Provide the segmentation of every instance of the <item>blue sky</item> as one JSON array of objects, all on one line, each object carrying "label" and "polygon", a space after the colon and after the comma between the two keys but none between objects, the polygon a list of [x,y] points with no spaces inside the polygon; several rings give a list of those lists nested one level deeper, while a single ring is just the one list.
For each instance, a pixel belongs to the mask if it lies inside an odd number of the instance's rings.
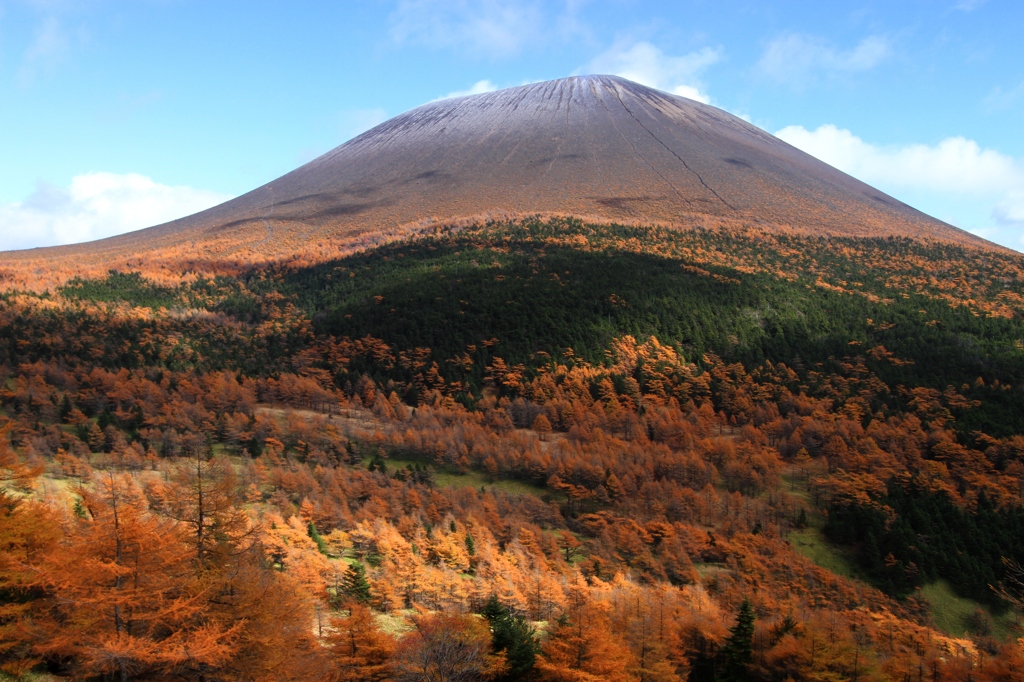
[{"label": "blue sky", "polygon": [[584,73],[614,73],[722,107],[934,216],[1024,251],[1024,9],[1020,0],[902,0],[898,2],[587,1],[537,2],[526,0],[369,0],[358,2],[135,0],[0,0],[0,249],[74,242],[142,227],[194,212],[261,185],[393,115],[438,97]]}]

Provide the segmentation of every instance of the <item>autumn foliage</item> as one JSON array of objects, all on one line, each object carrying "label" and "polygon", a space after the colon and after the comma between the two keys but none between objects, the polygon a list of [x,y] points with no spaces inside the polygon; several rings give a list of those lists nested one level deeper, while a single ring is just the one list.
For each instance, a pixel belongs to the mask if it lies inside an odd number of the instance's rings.
[{"label": "autumn foliage", "polygon": [[[340,680],[809,680],[1020,679],[1022,651],[1014,632],[997,632],[987,619],[1021,604],[1019,513],[1024,489],[1024,445],[1012,426],[1020,390],[1012,342],[993,355],[988,375],[944,386],[910,382],[921,356],[899,355],[880,343],[850,344],[823,359],[737,356],[758,331],[697,354],[676,339],[623,330],[573,346],[529,350],[485,332],[451,356],[377,337],[328,334],[296,301],[254,277],[246,283],[219,281],[191,311],[64,295],[3,294],[0,306],[0,663],[10,676],[46,673],[69,679]],[[949,260],[966,288],[951,288],[926,273],[938,267],[907,248],[899,260],[871,265],[899,286],[972,318],[985,333],[1015,335],[1019,324],[1018,281],[987,294],[968,260]],[[753,237],[741,232],[732,251],[693,251],[686,261],[678,241],[657,247],[729,292],[754,264]],[[920,586],[945,578],[978,603],[979,616],[958,633],[940,632]],[[868,298],[777,236],[758,268],[792,266],[857,301]],[[797,551],[796,538],[811,536],[849,560],[859,579],[832,573]],[[964,558],[971,528],[995,528],[1000,537]],[[115,283],[140,296],[168,296],[136,278]],[[986,580],[956,581],[955,571],[983,560]],[[1007,417],[1003,432],[982,431],[984,410]],[[601,236],[581,230],[575,248],[594,251]],[[870,256],[877,245],[851,242],[840,247]],[[564,271],[543,278],[558,289],[570,279]],[[618,243],[623,251],[650,252],[642,241]],[[597,301],[603,311],[640,303]],[[865,335],[891,323],[871,318]],[[515,246],[489,235],[495,249]],[[390,302],[365,299],[374,311]]]}]

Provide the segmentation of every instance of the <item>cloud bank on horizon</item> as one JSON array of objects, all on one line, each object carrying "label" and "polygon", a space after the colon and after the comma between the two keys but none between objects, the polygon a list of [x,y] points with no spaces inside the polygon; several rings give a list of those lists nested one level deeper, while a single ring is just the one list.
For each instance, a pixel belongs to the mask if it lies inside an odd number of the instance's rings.
[{"label": "cloud bank on horizon", "polygon": [[159,224],[209,208],[232,198],[215,192],[160,184],[143,175],[91,172],[74,177],[68,189],[40,183],[35,192],[23,202],[0,205],[0,251],[70,244],[100,239]]},{"label": "cloud bank on horizon", "polygon": [[[1024,229],[1024,163],[992,149],[984,149],[975,141],[960,137],[947,138],[935,145],[913,144],[902,146],[882,146],[866,142],[848,130],[826,123],[811,131],[801,126],[788,126],[774,133],[777,137],[837,168],[896,197],[932,195],[945,198],[946,206],[936,203],[940,208],[933,216],[986,238],[1021,250],[1024,246],[1021,234]],[[983,221],[973,225],[963,223],[967,213],[942,215],[942,208],[951,209],[953,204],[971,211]],[[920,207],[920,202],[904,201]]]}]

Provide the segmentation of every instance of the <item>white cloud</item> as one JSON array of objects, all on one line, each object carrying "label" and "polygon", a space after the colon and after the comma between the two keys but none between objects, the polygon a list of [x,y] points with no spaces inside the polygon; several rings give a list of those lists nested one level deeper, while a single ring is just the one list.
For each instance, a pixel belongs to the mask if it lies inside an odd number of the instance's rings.
[{"label": "white cloud", "polygon": [[987,0],[959,0],[954,6],[955,9],[967,12],[971,12],[985,4]]},{"label": "white cloud", "polygon": [[23,85],[30,83],[39,72],[51,69],[66,59],[70,50],[70,38],[57,16],[50,14],[43,19],[36,29],[31,43],[23,54],[22,62],[18,71],[18,80]]},{"label": "white cloud", "polygon": [[923,210],[959,226],[1018,249],[1024,244],[1024,162],[992,149],[984,149],[976,141],[960,137],[950,137],[934,145],[915,144],[899,146],[881,146],[866,142],[848,130],[831,125],[823,125],[812,131],[795,125],[776,132],[776,136],[798,148],[863,181],[898,197],[916,199],[912,203]]},{"label": "white cloud", "polygon": [[[993,215],[997,223],[1003,226],[1017,228],[1022,231],[1022,237],[1024,237],[1024,188],[1016,190],[1011,190],[994,210]],[[1024,245],[1024,239],[1020,242]]]},{"label": "white cloud", "polygon": [[721,50],[708,47],[680,56],[668,56],[659,48],[646,41],[633,43],[620,43],[591,61],[580,73],[605,74],[617,75],[642,84],[705,103],[711,102],[709,97],[704,91],[700,76],[706,69],[720,60]]},{"label": "white cloud", "polygon": [[820,73],[831,75],[846,74],[871,70],[889,58],[893,52],[891,42],[884,36],[868,36],[851,50],[840,50],[817,37],[798,34],[788,34],[775,39],[769,44],[758,63],[757,68],[759,72],[777,81],[799,86],[809,83]]},{"label": "white cloud", "polygon": [[1013,87],[1005,89],[1001,86],[995,86],[982,101],[983,105],[990,111],[1000,111],[1013,108],[1024,95],[1024,81]]},{"label": "white cloud", "polygon": [[457,90],[431,101],[437,101],[491,92],[495,91],[499,88],[487,78],[476,82],[466,90]]},{"label": "white cloud", "polygon": [[390,32],[392,39],[399,43],[412,43],[431,47],[458,48],[491,56],[515,54],[526,44],[549,32],[549,25],[565,25],[564,21],[551,21],[545,10],[545,4],[539,1],[505,0],[400,0],[390,17]]},{"label": "white cloud", "polygon": [[23,202],[0,205],[0,250],[6,250],[76,243],[107,237],[158,224],[189,215],[220,203],[230,198],[215,192],[184,187],[173,187],[157,183],[144,175],[93,172],[73,177],[69,189],[41,183],[33,194]]},{"label": "white cloud", "polygon": [[811,132],[800,126],[790,126],[777,132],[776,136],[844,171],[870,182],[883,183],[887,185],[982,196],[1024,187],[1024,170],[1016,160],[991,149],[982,149],[975,141],[960,137],[948,138],[933,146],[918,144],[896,147],[882,147],[865,142],[850,131],[831,125],[824,125]]}]

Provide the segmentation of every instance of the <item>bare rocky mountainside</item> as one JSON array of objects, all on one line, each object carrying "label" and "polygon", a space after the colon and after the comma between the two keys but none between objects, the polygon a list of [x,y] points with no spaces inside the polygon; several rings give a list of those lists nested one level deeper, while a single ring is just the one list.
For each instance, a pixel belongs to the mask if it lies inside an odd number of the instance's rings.
[{"label": "bare rocky mountainside", "polygon": [[209,210],[170,223],[89,244],[5,254],[2,260],[23,270],[30,262],[38,269],[70,268],[79,274],[97,268],[186,263],[202,270],[227,262],[257,262],[306,255],[358,238],[419,229],[426,224],[533,215],[557,216],[572,215],[599,222],[748,227],[848,236],[907,236],[939,239],[986,247],[985,242],[926,215],[800,151],[725,111],[611,76],[581,76],[522,86],[485,94],[433,102],[397,116],[273,182]]}]

